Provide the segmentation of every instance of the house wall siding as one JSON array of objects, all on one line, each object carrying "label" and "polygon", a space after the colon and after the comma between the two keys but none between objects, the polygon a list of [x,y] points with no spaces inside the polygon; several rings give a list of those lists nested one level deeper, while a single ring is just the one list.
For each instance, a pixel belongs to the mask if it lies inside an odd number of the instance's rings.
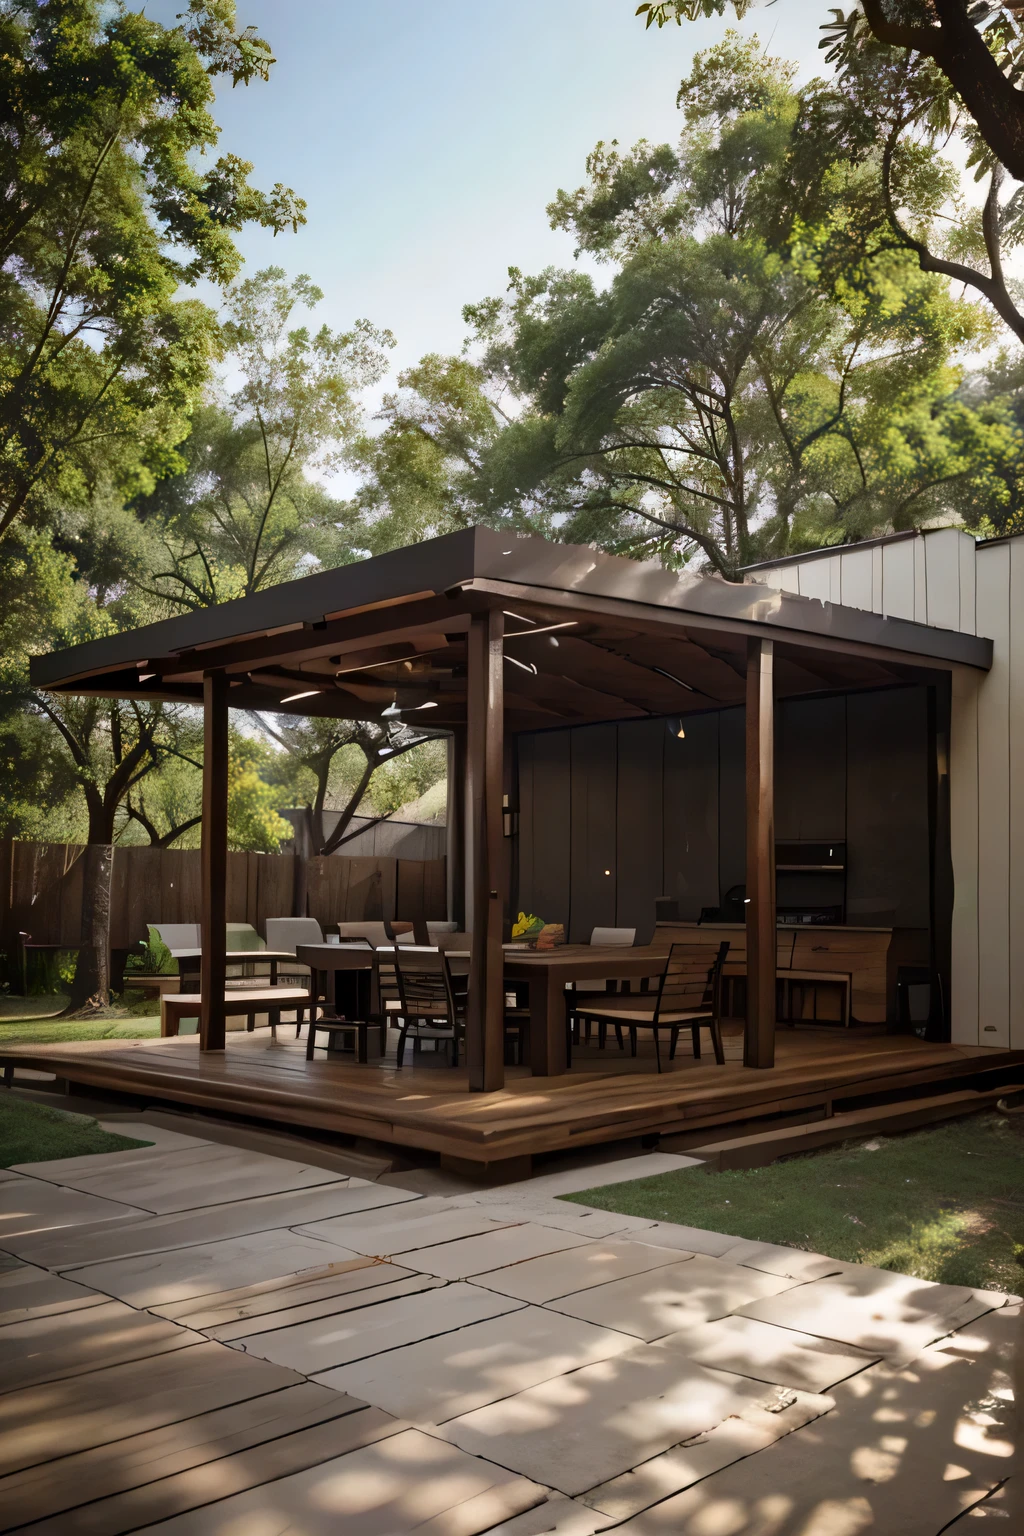
[{"label": "house wall siding", "polygon": [[[949,770],[954,898],[952,924],[951,1018],[953,1042],[1024,1049],[1024,595],[1024,536],[983,544],[952,528],[852,551],[803,560],[752,573],[752,578],[809,597],[827,600],[993,639],[993,667],[987,675],[964,667],[953,675]],[[862,570],[871,562],[870,593]]]}]

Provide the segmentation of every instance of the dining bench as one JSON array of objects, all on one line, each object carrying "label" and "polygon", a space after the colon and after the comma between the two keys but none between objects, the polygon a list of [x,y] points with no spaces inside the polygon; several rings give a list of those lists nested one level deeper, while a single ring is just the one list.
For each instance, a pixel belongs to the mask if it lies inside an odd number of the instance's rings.
[{"label": "dining bench", "polygon": [[[310,1006],[310,993],[308,987],[291,987],[276,986],[263,988],[230,989],[225,992],[225,1013],[229,1016],[247,1015],[248,1029],[253,1031],[256,1013],[269,1013],[271,1030],[275,1039],[282,1009],[297,1010]],[[160,999],[161,1037],[178,1036],[180,1023],[183,1018],[199,1017],[202,1000],[201,993],[164,993]]]}]

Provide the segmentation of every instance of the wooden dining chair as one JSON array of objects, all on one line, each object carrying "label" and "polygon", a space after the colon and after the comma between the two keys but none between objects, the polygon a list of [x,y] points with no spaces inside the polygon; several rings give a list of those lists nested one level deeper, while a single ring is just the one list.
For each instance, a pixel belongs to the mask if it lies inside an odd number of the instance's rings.
[{"label": "wooden dining chair", "polygon": [[402,1069],[406,1040],[411,1035],[415,1041],[429,1040],[445,1042],[446,1050],[450,1044],[450,1065],[458,1067],[459,1041],[464,1038],[468,993],[468,976],[454,976],[447,956],[444,952],[400,951],[397,945],[394,952],[393,965],[399,1000],[401,1024],[397,1052],[397,1068]]},{"label": "wooden dining chair", "polygon": [[[657,993],[617,995],[581,999],[576,1010],[579,1017],[629,1028],[632,1054],[636,1055],[636,1038],[638,1029],[651,1029],[654,1039],[658,1071],[662,1071],[659,1033],[666,1029],[670,1035],[670,1060],[674,1058],[680,1031],[685,1028],[691,1030],[694,1059],[700,1059],[700,1030],[709,1029],[716,1062],[723,1066],[725,1061],[721,1033],[721,986],[722,970],[729,947],[728,941],[717,945],[674,944],[659,980]],[[567,1028],[567,1056],[571,1065],[571,1029]]]}]

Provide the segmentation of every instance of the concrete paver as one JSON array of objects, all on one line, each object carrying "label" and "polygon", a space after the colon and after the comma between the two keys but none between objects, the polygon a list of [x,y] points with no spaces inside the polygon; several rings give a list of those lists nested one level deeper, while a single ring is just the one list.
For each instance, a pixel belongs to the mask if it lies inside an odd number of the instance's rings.
[{"label": "concrete paver", "polygon": [[522,1310],[460,1328],[458,1332],[413,1344],[316,1377],[321,1382],[369,1401],[403,1418],[436,1425],[560,1375],[630,1350],[637,1342],[629,1336],[572,1319],[558,1317],[544,1309],[526,1306]]},{"label": "concrete paver", "polygon": [[848,1266],[837,1277],[812,1281],[778,1295],[765,1292],[732,1310],[748,1317],[832,1339],[893,1359],[910,1360],[929,1343],[1004,1303],[1004,1295],[974,1291],[966,1287],[939,1284],[865,1266]]},{"label": "concrete paver", "polygon": [[705,1434],[727,1419],[743,1416],[745,1409],[778,1401],[775,1389],[731,1373],[712,1371],[658,1345],[641,1345],[632,1351],[554,1379],[447,1423],[446,1436],[464,1449],[495,1460],[567,1495],[578,1495],[696,1435]]},{"label": "concrete paver", "polygon": [[1010,1358],[1022,1321],[1004,1297],[846,1264],[778,1245],[601,1211],[553,1195],[655,1170],[648,1157],[570,1170],[495,1192],[447,1197],[340,1175],[288,1158],[206,1142],[139,1122],[134,1134],[152,1133],[153,1147],[32,1166],[0,1178],[0,1349],[13,1364],[0,1389],[9,1429],[0,1452],[0,1494],[44,1536],[74,1531],[165,1536],[335,1535],[589,1536],[614,1526],[635,1536],[929,1536],[969,1518],[1007,1518],[1007,1503],[991,1495],[1009,1470]]},{"label": "concrete paver", "polygon": [[756,1298],[770,1297],[795,1285],[790,1278],[773,1276],[702,1255],[685,1258],[679,1254],[681,1262],[564,1297],[549,1303],[556,1310],[626,1332],[650,1341],[691,1326],[724,1316]]}]

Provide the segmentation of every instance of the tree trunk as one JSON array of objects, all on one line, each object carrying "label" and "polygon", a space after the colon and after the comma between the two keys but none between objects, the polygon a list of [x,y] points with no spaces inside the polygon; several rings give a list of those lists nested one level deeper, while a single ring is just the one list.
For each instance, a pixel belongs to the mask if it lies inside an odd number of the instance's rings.
[{"label": "tree trunk", "polygon": [[82,890],[81,945],[67,1013],[73,1013],[85,1008],[99,1008],[108,1005],[110,1000],[110,918],[113,847],[110,841],[88,843],[82,855]]}]

